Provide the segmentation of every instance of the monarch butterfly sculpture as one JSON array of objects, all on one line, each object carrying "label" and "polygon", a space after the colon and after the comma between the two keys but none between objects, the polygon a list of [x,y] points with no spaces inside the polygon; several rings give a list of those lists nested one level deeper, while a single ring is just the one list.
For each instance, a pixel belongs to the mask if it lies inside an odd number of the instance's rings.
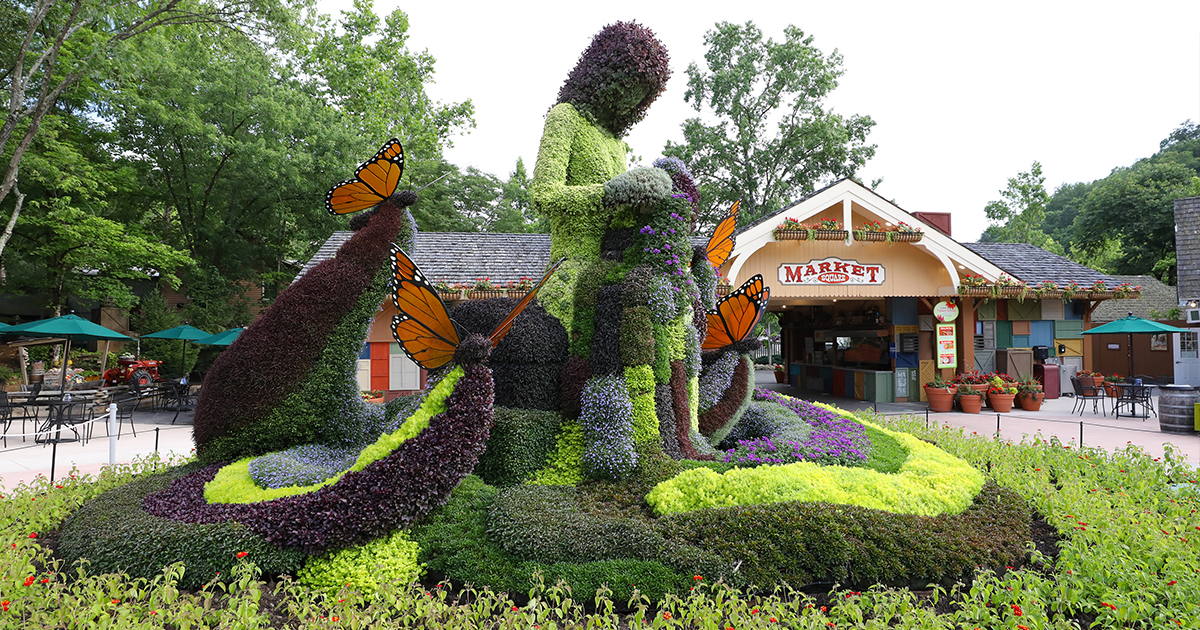
[{"label": "monarch butterfly sculpture", "polygon": [[354,178],[340,182],[334,186],[327,192],[325,201],[327,210],[332,214],[338,215],[353,213],[373,207],[390,197],[395,191],[403,173],[404,159],[403,149],[398,139],[394,138],[384,144],[374,157],[364,162],[356,169]]},{"label": "monarch butterfly sculpture", "polygon": [[733,204],[727,217],[718,223],[706,246],[707,257],[710,265],[716,269],[726,262],[730,255],[735,244],[733,235],[737,225],[737,216],[740,204],[740,200]]},{"label": "monarch butterfly sculpture", "polygon": [[701,346],[701,351],[716,351],[732,346],[746,339],[753,331],[766,311],[766,307],[769,299],[769,288],[764,286],[762,275],[757,273],[736,290],[718,301],[715,308],[707,313],[707,329],[706,336]]},{"label": "monarch butterfly sculpture", "polygon": [[465,344],[444,304],[434,288],[410,257],[400,248],[393,245],[391,259],[394,286],[393,302],[400,313],[392,317],[392,333],[407,356],[427,370],[434,370],[454,361],[461,363],[481,362],[496,347],[512,328],[516,319],[532,301],[537,292],[558,267],[562,260],[552,265],[540,281],[510,312],[485,339],[487,344]]}]

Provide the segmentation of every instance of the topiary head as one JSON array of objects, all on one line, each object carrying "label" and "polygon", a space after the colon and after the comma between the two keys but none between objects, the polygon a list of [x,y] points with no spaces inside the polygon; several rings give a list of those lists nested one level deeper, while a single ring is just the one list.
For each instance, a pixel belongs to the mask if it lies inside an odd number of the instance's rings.
[{"label": "topiary head", "polygon": [[602,28],[582,55],[560,90],[557,101],[571,103],[584,116],[594,123],[608,129],[615,137],[621,137],[637,122],[643,118],[649,106],[662,92],[670,76],[669,57],[665,48],[656,38],[651,30],[634,22],[618,22]]},{"label": "topiary head", "polygon": [[485,362],[490,356],[492,349],[492,342],[489,338],[479,334],[469,334],[466,338],[461,341],[457,347],[454,354],[453,362],[463,365],[476,364]]}]

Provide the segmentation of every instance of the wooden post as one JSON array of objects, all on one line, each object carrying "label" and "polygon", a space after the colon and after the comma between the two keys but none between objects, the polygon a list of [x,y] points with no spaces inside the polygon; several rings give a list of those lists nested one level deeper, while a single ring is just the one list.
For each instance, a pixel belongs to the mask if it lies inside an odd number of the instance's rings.
[{"label": "wooden post", "polygon": [[975,369],[974,357],[975,309],[974,298],[964,297],[960,299],[960,317],[958,337],[959,351],[959,372],[967,372]]},{"label": "wooden post", "polygon": [[[1099,335],[1087,335],[1083,344],[1083,370],[1093,370],[1093,358],[1095,349],[1099,343]],[[1083,330],[1088,330],[1092,328],[1091,321],[1091,317],[1094,310],[1099,304],[1099,301],[1088,301],[1086,309],[1082,316]]]}]

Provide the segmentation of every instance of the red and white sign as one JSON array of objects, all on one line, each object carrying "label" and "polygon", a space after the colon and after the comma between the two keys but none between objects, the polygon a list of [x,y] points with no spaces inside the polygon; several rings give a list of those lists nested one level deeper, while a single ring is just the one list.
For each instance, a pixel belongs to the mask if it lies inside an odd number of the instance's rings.
[{"label": "red and white sign", "polygon": [[952,322],[958,317],[960,312],[958,306],[948,301],[940,301],[933,307],[933,313],[936,319],[941,322]]},{"label": "red and white sign", "polygon": [[781,264],[778,270],[778,279],[781,284],[798,285],[882,285],[885,278],[885,268],[878,264],[862,264],[855,260],[846,260],[832,257],[800,264]]}]

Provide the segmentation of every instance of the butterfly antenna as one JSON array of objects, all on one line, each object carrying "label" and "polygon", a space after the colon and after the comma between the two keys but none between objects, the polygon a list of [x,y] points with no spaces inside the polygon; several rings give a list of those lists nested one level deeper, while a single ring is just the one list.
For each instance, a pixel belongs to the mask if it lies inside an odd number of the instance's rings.
[{"label": "butterfly antenna", "polygon": [[431,181],[417,190],[416,192],[419,192],[430,186],[451,174],[451,171],[448,171],[434,180]]}]

